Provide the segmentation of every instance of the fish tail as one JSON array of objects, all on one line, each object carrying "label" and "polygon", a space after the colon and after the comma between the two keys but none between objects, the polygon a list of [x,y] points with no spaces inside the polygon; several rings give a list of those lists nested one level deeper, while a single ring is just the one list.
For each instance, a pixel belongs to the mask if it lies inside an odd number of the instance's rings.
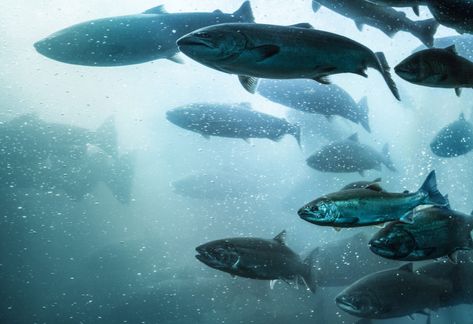
[{"label": "fish tail", "polygon": [[371,131],[369,123],[369,108],[367,98],[365,95],[358,103],[359,111],[361,114],[361,118],[360,123],[367,132],[371,133]]},{"label": "fish tail", "polygon": [[319,252],[317,247],[316,249],[312,250],[309,254],[304,260],[304,265],[306,266],[306,270],[304,274],[302,277],[308,289],[313,293],[315,293],[317,289],[316,271],[315,271],[314,267],[314,263],[316,255]]},{"label": "fish tail", "polygon": [[389,144],[386,143],[383,148],[382,150],[382,154],[384,159],[383,162],[388,169],[394,172],[398,171],[397,170],[392,162],[389,150]]},{"label": "fish tail", "polygon": [[110,117],[95,131],[95,143],[90,143],[96,145],[101,149],[111,155],[116,156],[118,151],[117,146],[117,133],[115,125],[115,121],[114,117]]},{"label": "fish tail", "polygon": [[377,68],[381,73],[391,91],[397,100],[401,101],[400,97],[399,92],[390,72],[390,67],[383,52],[378,52],[376,53],[375,53],[377,60]]},{"label": "fish tail", "polygon": [[448,206],[448,201],[440,192],[437,187],[437,184],[435,170],[432,170],[429,174],[421,187],[419,191],[428,194],[423,204],[429,204],[443,206]]},{"label": "fish tail", "polygon": [[434,43],[434,36],[437,31],[439,24],[435,19],[428,19],[426,20],[413,22],[415,27],[412,31],[413,35],[417,37],[420,40],[428,47],[433,47]]},{"label": "fish tail", "polygon": [[233,15],[236,17],[240,18],[243,22],[254,22],[255,18],[254,19],[253,11],[251,6],[250,1],[245,1],[237,11],[235,11]]}]

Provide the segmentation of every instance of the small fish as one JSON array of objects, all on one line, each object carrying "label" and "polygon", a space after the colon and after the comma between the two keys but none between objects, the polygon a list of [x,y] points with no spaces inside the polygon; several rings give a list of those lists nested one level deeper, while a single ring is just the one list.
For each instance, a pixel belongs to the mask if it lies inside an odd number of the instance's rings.
[{"label": "small fish", "polygon": [[279,141],[287,134],[294,136],[300,146],[300,130],[299,126],[291,124],[284,119],[279,118],[253,110],[248,103],[236,104],[231,105],[221,104],[203,103],[201,104],[193,104],[173,109],[166,113],[167,120],[182,128],[198,133],[207,138],[214,136],[233,138],[240,138],[246,140],[250,138],[267,138],[274,141]]},{"label": "small fish", "polygon": [[428,49],[417,52],[408,57],[395,67],[395,71],[400,77],[409,82],[419,85],[440,88],[454,88],[457,96],[460,96],[462,88],[473,88],[473,63],[465,58],[458,55],[455,46],[453,45],[443,49]]},{"label": "small fish", "polygon": [[304,23],[288,26],[248,23],[234,23],[211,26],[197,30],[179,39],[177,43],[182,52],[199,63],[222,72],[238,75],[241,83],[245,89],[251,93],[255,93],[258,83],[258,78],[277,79],[312,79],[323,84],[330,84],[329,75],[344,73],[352,73],[367,77],[366,70],[371,67],[381,73],[386,83],[395,97],[400,100],[399,94],[395,84],[389,72],[390,68],[383,53],[373,53],[369,48],[350,39],[336,34],[314,29],[311,25]]},{"label": "small fish", "polygon": [[443,128],[435,137],[430,144],[430,148],[434,154],[440,157],[455,157],[466,154],[473,149],[473,125],[465,119],[463,112],[459,117],[459,119]]},{"label": "small fish", "polygon": [[286,246],[285,239],[287,231],[283,231],[272,239],[250,238],[230,238],[214,241],[201,245],[196,248],[197,253],[196,258],[203,263],[212,268],[237,276],[254,279],[275,281],[274,280],[294,281],[301,280],[314,293],[316,288],[312,276],[312,262],[310,256],[304,261],[294,252]]},{"label": "small fish", "polygon": [[366,170],[380,170],[383,163],[391,172],[396,170],[390,158],[388,145],[384,145],[382,152],[380,153],[369,146],[359,142],[358,134],[355,133],[346,139],[341,141],[334,142],[327,145],[307,158],[306,162],[308,166],[316,170],[324,172],[350,173],[357,172],[363,175]]},{"label": "small fish", "polygon": [[427,177],[424,183],[418,191],[413,193],[393,193],[382,191],[380,187],[375,184],[365,188],[357,189],[345,190],[325,195],[311,202],[304,206],[298,211],[298,215],[304,220],[314,224],[322,226],[345,227],[356,227],[380,224],[392,221],[400,220],[408,223],[412,223],[412,215],[411,211],[415,208],[422,205],[432,205],[445,206],[449,203],[438,190],[436,180],[435,171],[432,171]]}]

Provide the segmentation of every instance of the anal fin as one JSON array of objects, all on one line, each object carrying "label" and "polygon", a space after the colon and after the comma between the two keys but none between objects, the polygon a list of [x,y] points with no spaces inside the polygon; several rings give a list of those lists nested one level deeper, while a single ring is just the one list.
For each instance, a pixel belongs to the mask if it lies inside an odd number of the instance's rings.
[{"label": "anal fin", "polygon": [[238,76],[238,77],[241,84],[244,88],[244,89],[253,94],[255,93],[257,88],[259,79],[254,77],[246,76],[240,76],[242,75]]}]

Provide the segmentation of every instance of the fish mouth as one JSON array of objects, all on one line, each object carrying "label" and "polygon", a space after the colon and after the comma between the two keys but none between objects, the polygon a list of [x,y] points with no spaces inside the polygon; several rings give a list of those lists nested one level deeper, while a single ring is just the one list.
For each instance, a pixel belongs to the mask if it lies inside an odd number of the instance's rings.
[{"label": "fish mouth", "polygon": [[185,36],[179,39],[178,39],[176,43],[179,48],[184,47],[196,47],[196,46],[209,48],[213,49],[214,48],[213,44],[209,41],[204,39],[193,36]]},{"label": "fish mouth", "polygon": [[359,314],[360,312],[359,308],[355,305],[345,296],[337,296],[335,300],[338,307],[345,311],[349,313],[355,314]]},{"label": "fish mouth", "polygon": [[394,252],[386,246],[386,245],[385,241],[378,239],[374,239],[368,242],[368,244],[370,249],[373,253],[385,258],[391,259],[395,259],[397,257],[401,257],[403,256],[399,256]]}]

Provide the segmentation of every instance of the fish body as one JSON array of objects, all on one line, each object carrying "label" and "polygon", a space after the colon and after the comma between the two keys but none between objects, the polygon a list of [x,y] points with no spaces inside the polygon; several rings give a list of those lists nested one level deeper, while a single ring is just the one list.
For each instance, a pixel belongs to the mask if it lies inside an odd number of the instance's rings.
[{"label": "fish body", "polygon": [[180,127],[200,134],[205,137],[214,136],[245,139],[254,138],[267,138],[274,141],[278,141],[287,134],[293,135],[300,144],[300,129],[297,125],[293,125],[283,119],[252,110],[250,105],[245,103],[230,105],[205,103],[203,104],[193,104],[174,109],[167,112],[167,119],[172,123]]},{"label": "fish body", "polygon": [[159,59],[169,59],[175,61],[179,60],[175,55],[179,52],[175,42],[182,36],[194,30],[211,25],[228,22],[252,22],[254,18],[249,2],[245,2],[239,10],[232,14],[226,14],[218,10],[210,13],[167,13],[163,6],[152,8],[140,14],[98,19],[77,24],[56,32],[34,44],[37,51],[47,57],[65,63],[89,66],[117,66],[137,64]]},{"label": "fish body", "polygon": [[370,247],[371,251],[378,255],[386,258],[404,261],[415,261],[435,259],[447,256],[456,263],[456,252],[460,250],[468,250],[473,249],[473,242],[471,236],[471,231],[473,228],[473,216],[463,214],[445,207],[430,207],[413,212],[413,223],[409,224],[400,222],[391,223],[377,233],[370,241]]},{"label": "fish body", "polygon": [[421,205],[439,205],[444,206],[449,203],[437,189],[435,173],[433,170],[428,176],[424,183],[418,191],[413,193],[392,193],[384,191],[377,185],[359,189],[344,190],[337,192],[325,195],[303,206],[298,212],[299,216],[303,219],[311,223],[322,226],[345,227],[356,227],[374,225],[399,220],[406,222],[412,222],[410,211]]},{"label": "fish body", "polygon": [[439,23],[447,27],[455,29],[459,34],[468,33],[473,33],[473,0],[426,0],[431,13]]},{"label": "fish body", "polygon": [[254,93],[257,87],[258,78],[277,79],[312,79],[324,84],[329,83],[328,76],[343,73],[353,73],[366,77],[366,69],[370,67],[379,71],[383,76],[387,84],[395,97],[400,99],[396,86],[390,75],[388,64],[383,53],[373,53],[369,48],[350,39],[339,35],[315,29],[307,24],[299,24],[291,26],[285,26],[262,24],[232,23],[206,27],[193,32],[179,39],[177,43],[181,51],[189,57],[206,66],[222,72],[238,75],[241,83],[249,92]]},{"label": "fish body", "polygon": [[294,252],[285,245],[285,238],[286,232],[284,231],[272,239],[248,238],[231,238],[209,242],[199,246],[196,249],[197,253],[196,258],[203,263],[212,268],[229,273],[231,275],[260,280],[283,280],[290,281],[302,279],[313,292],[312,284],[310,259],[304,261]]},{"label": "fish body", "polygon": [[392,37],[400,31],[405,31],[410,33],[416,37],[428,47],[432,47],[435,34],[439,25],[434,19],[430,19],[422,21],[413,21],[407,18],[405,14],[388,7],[384,7],[365,0],[313,0],[312,6],[315,13],[323,6],[354,21],[358,29],[361,30],[365,24],[377,28],[390,37]]},{"label": "fish body", "polygon": [[395,72],[403,79],[414,84],[431,87],[442,88],[454,88],[457,96],[460,96],[462,88],[473,88],[473,62],[459,55],[458,54],[454,45],[441,49],[428,49],[417,52],[411,55],[395,67]]},{"label": "fish body", "polygon": [[382,271],[370,274],[349,286],[336,297],[336,304],[344,311],[350,314],[361,318],[372,319],[384,319],[410,316],[416,313],[420,313],[428,315],[425,311],[427,309],[436,309],[442,306],[452,290],[452,284],[447,280],[439,280],[413,271],[412,262],[396,269]]},{"label": "fish body", "polygon": [[383,164],[392,171],[396,170],[390,158],[388,145],[385,145],[381,153],[377,151],[365,144],[360,143],[357,133],[344,140],[331,143],[323,147],[318,151],[311,155],[306,161],[308,166],[316,170],[324,172],[350,173],[357,172],[363,175],[366,170],[380,170]]},{"label": "fish body", "polygon": [[361,125],[370,133],[369,118],[369,110],[366,97],[362,98],[357,104],[347,92],[337,85],[324,85],[307,80],[298,79],[296,80],[271,80],[267,79],[260,82],[257,89],[257,93],[273,102],[304,112],[320,114],[328,118],[335,116],[339,116]]},{"label": "fish body", "polygon": [[473,125],[465,119],[463,112],[459,118],[459,119],[443,128],[435,137],[430,144],[430,147],[433,153],[438,156],[447,158],[451,157],[455,157],[466,154],[473,149]]}]

